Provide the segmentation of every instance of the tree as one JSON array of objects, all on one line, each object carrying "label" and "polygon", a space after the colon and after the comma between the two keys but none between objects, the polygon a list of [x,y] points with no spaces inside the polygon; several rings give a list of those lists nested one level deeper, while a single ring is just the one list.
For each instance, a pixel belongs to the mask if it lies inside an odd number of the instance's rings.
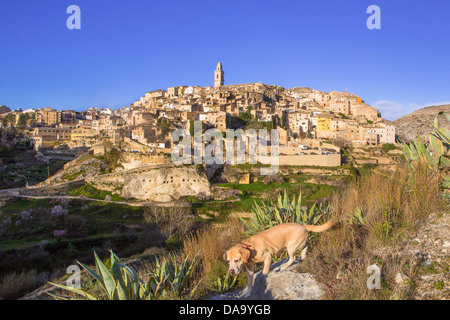
[{"label": "tree", "polygon": [[282,116],[280,120],[281,124],[281,127],[285,129],[287,128],[286,125],[286,120],[285,116]]},{"label": "tree", "polygon": [[391,143],[387,143],[383,144],[383,149],[386,153],[390,151],[395,149],[395,145]]},{"label": "tree", "polygon": [[165,136],[170,132],[170,123],[167,119],[163,118],[159,118],[157,121],[157,125],[158,125],[164,137]]},{"label": "tree", "polygon": [[11,114],[7,114],[4,118],[6,121],[6,126],[10,126],[14,127],[15,125],[15,118],[16,118],[14,114],[10,113]]},{"label": "tree", "polygon": [[252,115],[251,114],[252,109],[249,105],[246,112],[242,113],[239,114],[239,118],[243,120],[246,124],[247,123],[252,119]]},{"label": "tree", "polygon": [[195,120],[190,120],[190,125],[189,130],[191,137],[194,137],[195,131]]},{"label": "tree", "polygon": [[29,114],[25,113],[21,113],[19,116],[18,120],[17,125],[21,130],[25,129],[30,118]]}]

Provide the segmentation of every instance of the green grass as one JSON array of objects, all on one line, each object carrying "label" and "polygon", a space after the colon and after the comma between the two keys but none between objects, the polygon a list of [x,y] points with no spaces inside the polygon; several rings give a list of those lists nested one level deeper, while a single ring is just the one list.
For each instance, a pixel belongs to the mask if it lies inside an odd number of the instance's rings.
[{"label": "green grass", "polygon": [[[38,244],[45,239],[51,243],[57,240],[52,236],[53,230],[59,230],[69,228],[73,223],[68,226],[63,218],[54,218],[47,220],[51,209],[56,205],[61,205],[57,200],[31,199],[18,199],[18,200],[10,202],[1,208],[0,220],[3,221],[10,218],[12,222],[0,240],[0,246],[4,249],[24,249]],[[120,205],[112,203],[104,203],[93,201],[89,201],[71,200],[68,204],[64,205],[68,210],[68,217],[73,216],[77,216],[85,220],[86,229],[84,234],[76,238],[68,239],[67,241],[102,238],[115,234],[117,228],[129,224],[139,224],[144,222],[142,207],[133,207],[126,205]],[[33,220],[28,223],[19,225],[15,225],[15,221],[19,220],[20,214],[25,210],[32,212]],[[81,208],[85,206],[84,210]]]},{"label": "green grass", "polygon": [[[264,200],[261,198],[254,197],[246,199],[235,201],[226,201],[228,200],[220,201],[207,201],[200,203],[196,203],[192,204],[193,212],[197,215],[201,215],[199,214],[210,216],[214,222],[223,222],[228,215],[233,212],[249,212],[253,206],[254,202],[260,203]],[[214,217],[210,212],[218,212],[220,217]]]},{"label": "green grass", "polygon": [[81,170],[81,171],[70,174],[67,174],[62,177],[63,180],[73,181],[77,179],[78,177],[86,172],[85,170]]},{"label": "green grass", "polygon": [[260,182],[253,182],[255,183],[247,184],[230,183],[222,184],[217,185],[220,187],[224,187],[242,191],[251,192],[263,192],[273,188],[275,186],[273,183],[268,185],[264,183]]},{"label": "green grass", "polygon": [[81,157],[77,160],[77,164],[79,164],[86,161],[87,160],[93,158],[94,156],[90,154],[87,154]]},{"label": "green grass", "polygon": [[[57,160],[50,160],[49,165],[28,159],[23,159],[20,163],[16,163],[14,159],[4,159],[8,164],[5,171],[0,172],[0,189],[8,188],[23,187],[28,183],[29,185],[33,185],[43,181],[48,178],[48,174],[52,175],[62,168],[67,161]],[[16,173],[20,173],[19,177]]]},{"label": "green grass", "polygon": [[7,215],[21,211],[30,209],[35,208],[50,208],[54,206],[54,204],[51,204],[48,200],[44,199],[27,199],[19,198],[14,201],[9,202],[1,208],[2,216]]},{"label": "green grass", "polygon": [[307,183],[305,186],[306,190],[311,191],[310,193],[306,192],[304,196],[305,201],[308,202],[317,201],[330,196],[332,192],[336,190],[336,187],[325,185]]},{"label": "green grass", "polygon": [[[17,250],[24,249],[38,245],[38,244],[44,240],[44,239],[26,239],[28,240],[20,239],[9,239],[7,240],[3,240],[0,242],[3,250]],[[54,243],[58,241],[55,239],[45,239],[46,240],[50,243]]]},{"label": "green grass", "polygon": [[[297,194],[301,191],[306,202],[313,202],[330,196],[338,187],[331,186],[324,184],[319,184],[307,183],[306,181],[313,177],[309,175],[293,175],[288,178],[293,182],[285,182],[281,183],[277,182],[273,182],[268,184],[261,182],[256,182],[248,184],[227,183],[217,185],[220,187],[224,187],[242,191],[243,193],[247,193],[250,197],[260,197],[264,194],[269,194],[280,190],[284,191],[285,190],[289,193],[293,193]],[[334,176],[327,179],[331,180],[338,179],[345,176]]]},{"label": "green grass", "polygon": [[73,196],[84,196],[88,198],[93,199],[105,200],[106,196],[110,196],[112,201],[126,201],[126,199],[125,199],[120,196],[109,191],[100,190],[96,188],[91,184],[87,183],[82,186],[69,192],[68,195]]}]

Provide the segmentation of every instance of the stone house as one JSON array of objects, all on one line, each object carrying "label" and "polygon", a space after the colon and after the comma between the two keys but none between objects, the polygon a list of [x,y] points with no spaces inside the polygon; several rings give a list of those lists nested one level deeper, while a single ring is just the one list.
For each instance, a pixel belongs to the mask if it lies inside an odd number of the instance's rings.
[{"label": "stone house", "polygon": [[376,121],[378,118],[378,110],[375,108],[368,105],[364,103],[360,104],[357,104],[353,106],[352,105],[351,111],[352,115],[356,118],[364,118],[370,121]]}]

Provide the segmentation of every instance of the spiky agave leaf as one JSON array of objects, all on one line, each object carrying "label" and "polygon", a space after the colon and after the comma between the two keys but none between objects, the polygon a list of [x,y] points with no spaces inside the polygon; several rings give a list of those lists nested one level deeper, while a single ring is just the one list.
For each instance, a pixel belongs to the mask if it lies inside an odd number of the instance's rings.
[{"label": "spiky agave leaf", "polygon": [[[445,127],[443,127],[439,126],[438,117],[436,117],[434,121],[434,123],[429,120],[435,131],[430,133],[430,134],[435,136],[443,142],[447,147],[450,146],[450,130]],[[450,121],[450,115],[446,112],[440,112],[439,115],[443,114],[447,120],[448,121]]]},{"label": "spiky agave leaf", "polygon": [[[66,286],[64,285],[51,282],[48,282],[52,285],[57,287],[68,291],[82,296],[88,300],[98,300],[95,297],[89,294],[83,290],[72,287]],[[69,300],[65,297],[60,295],[55,295],[50,293],[46,293],[58,300]]]},{"label": "spiky agave leaf", "polygon": [[94,252],[96,266],[99,271],[104,283],[108,297],[111,300],[117,300],[119,299],[117,291],[116,284],[112,276],[112,274],[98,256],[96,252]]}]

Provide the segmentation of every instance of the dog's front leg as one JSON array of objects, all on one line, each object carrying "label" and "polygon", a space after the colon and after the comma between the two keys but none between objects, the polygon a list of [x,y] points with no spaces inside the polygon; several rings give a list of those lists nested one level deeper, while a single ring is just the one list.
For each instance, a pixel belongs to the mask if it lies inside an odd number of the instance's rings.
[{"label": "dog's front leg", "polygon": [[272,261],[272,255],[268,253],[267,252],[265,259],[264,258],[264,263],[263,272],[262,270],[263,275],[268,275]]},{"label": "dog's front leg", "polygon": [[247,291],[244,297],[244,298],[248,298],[251,296],[252,292],[253,283],[254,279],[254,264],[246,264],[245,266],[247,274],[248,284]]}]

